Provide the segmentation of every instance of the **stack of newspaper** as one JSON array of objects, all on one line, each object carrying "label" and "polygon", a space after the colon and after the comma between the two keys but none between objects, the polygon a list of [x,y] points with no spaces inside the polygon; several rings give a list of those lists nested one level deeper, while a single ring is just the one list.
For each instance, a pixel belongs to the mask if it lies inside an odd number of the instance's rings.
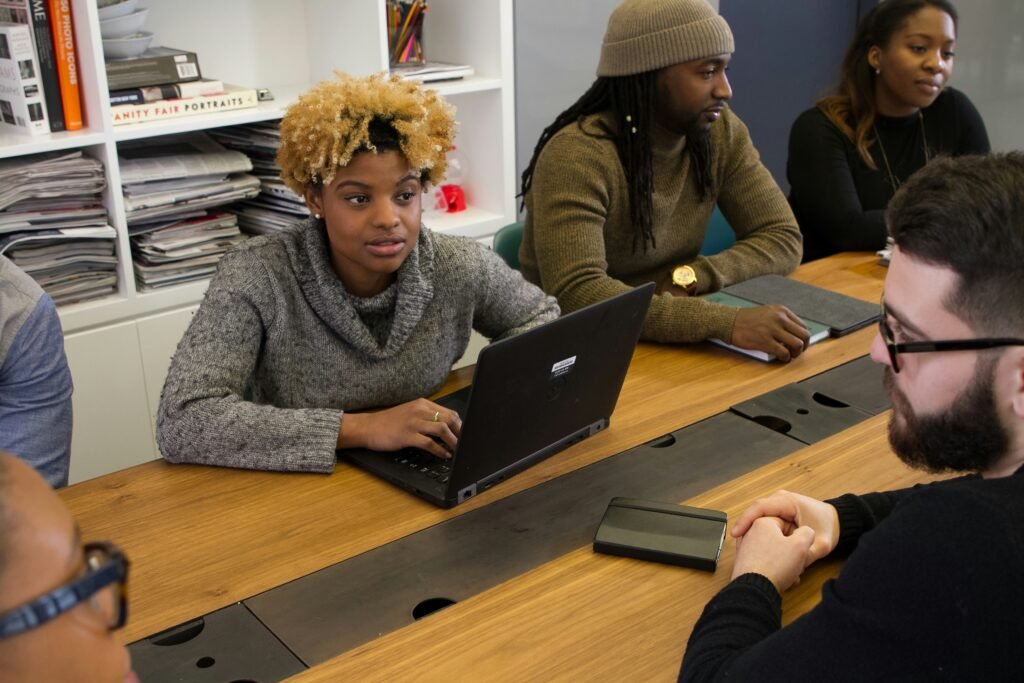
[{"label": "stack of newspaper", "polygon": [[76,150],[44,153],[0,161],[0,251],[36,280],[58,305],[98,298],[115,292],[117,288],[117,258],[115,252],[116,231],[109,225],[107,212],[101,201],[101,193],[105,186],[104,171],[101,162]]},{"label": "stack of newspaper", "polygon": [[225,211],[210,212],[199,210],[192,216],[180,219],[152,222],[129,228],[136,277],[141,289],[152,289],[211,276],[221,256],[229,249],[244,240],[235,215]]},{"label": "stack of newspaper", "polygon": [[246,154],[226,149],[204,132],[124,142],[118,148],[126,213],[137,279],[141,288],[152,288],[209,276],[223,252],[241,239],[237,221],[220,211],[207,213],[206,209],[221,208],[234,202],[255,197],[260,191],[260,179],[247,173],[253,166]]},{"label": "stack of newspaper", "polygon": [[288,188],[280,178],[280,170],[275,160],[280,144],[280,136],[277,122],[263,122],[254,124],[216,129],[210,133],[225,146],[243,153],[251,159],[254,175],[260,179],[260,193],[256,198],[237,203],[231,209],[238,217],[240,228],[245,232],[253,234],[266,234],[281,230],[293,224],[299,219],[310,216],[304,199]]}]

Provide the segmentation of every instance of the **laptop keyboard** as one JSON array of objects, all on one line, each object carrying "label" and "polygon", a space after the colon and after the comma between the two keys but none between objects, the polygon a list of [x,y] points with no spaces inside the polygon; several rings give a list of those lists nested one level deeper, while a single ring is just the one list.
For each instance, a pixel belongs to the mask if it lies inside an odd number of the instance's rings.
[{"label": "laptop keyboard", "polygon": [[447,483],[450,477],[450,465],[448,461],[443,460],[424,450],[413,448],[407,448],[397,452],[393,456],[395,463],[417,471],[424,475],[441,483]]}]

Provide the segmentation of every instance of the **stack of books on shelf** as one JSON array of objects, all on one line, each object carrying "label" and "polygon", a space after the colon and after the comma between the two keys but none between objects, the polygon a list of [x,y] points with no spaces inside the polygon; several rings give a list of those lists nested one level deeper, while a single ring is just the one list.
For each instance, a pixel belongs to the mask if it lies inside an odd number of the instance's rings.
[{"label": "stack of books on shelf", "polygon": [[83,122],[76,51],[70,0],[0,0],[0,131],[34,135],[82,129]]},{"label": "stack of books on shelf", "polygon": [[256,198],[239,202],[229,209],[238,216],[239,227],[249,234],[266,234],[281,230],[293,224],[299,219],[309,217],[309,211],[303,198],[296,194],[284,184],[280,177],[280,170],[275,160],[280,144],[278,122],[274,121],[211,130],[210,134],[225,146],[246,154],[251,160],[254,175],[260,180],[260,193]]},{"label": "stack of books on shelf", "polygon": [[392,74],[396,74],[407,80],[413,80],[423,82],[432,82],[457,80],[472,76],[476,73],[471,65],[431,61],[420,63],[398,64],[391,65],[390,70]]},{"label": "stack of books on shelf", "polygon": [[204,133],[165,136],[121,143],[118,149],[125,208],[137,280],[142,290],[208,277],[225,251],[242,239],[235,215],[207,209],[221,208],[233,202],[256,197],[260,190],[260,180],[248,172],[253,168],[249,158],[240,152],[228,150]]},{"label": "stack of books on shelf", "polygon": [[137,56],[123,59],[107,59],[106,64],[112,119],[114,126],[163,120],[254,107],[258,104],[257,90],[225,84],[219,80],[202,78],[197,55],[192,52],[166,47],[151,47]]},{"label": "stack of books on shelf", "polygon": [[58,305],[98,298],[115,292],[117,288],[117,258],[115,252],[116,231],[108,223],[107,211],[101,203],[101,193],[105,186],[103,165],[100,161],[83,155],[79,150],[25,156],[0,162],[0,251],[36,280]]}]

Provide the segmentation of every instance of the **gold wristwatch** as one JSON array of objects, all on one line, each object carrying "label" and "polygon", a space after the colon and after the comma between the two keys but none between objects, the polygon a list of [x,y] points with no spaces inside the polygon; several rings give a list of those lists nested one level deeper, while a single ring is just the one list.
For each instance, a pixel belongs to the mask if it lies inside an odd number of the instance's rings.
[{"label": "gold wristwatch", "polygon": [[686,291],[687,295],[691,295],[695,292],[697,285],[697,277],[693,268],[688,265],[683,265],[675,268],[672,273],[672,281],[674,285]]}]

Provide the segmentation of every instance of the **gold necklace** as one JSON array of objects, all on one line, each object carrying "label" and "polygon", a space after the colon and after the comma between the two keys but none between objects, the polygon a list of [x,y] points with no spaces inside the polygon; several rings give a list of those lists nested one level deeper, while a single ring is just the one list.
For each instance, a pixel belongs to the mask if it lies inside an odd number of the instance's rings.
[{"label": "gold necklace", "polygon": [[[873,123],[873,130],[880,149],[889,179],[894,194],[902,182],[896,177],[891,168],[881,137]],[[923,119],[923,112],[919,109],[918,114],[919,124],[922,136],[924,157],[926,165],[930,160],[930,154]]]}]

